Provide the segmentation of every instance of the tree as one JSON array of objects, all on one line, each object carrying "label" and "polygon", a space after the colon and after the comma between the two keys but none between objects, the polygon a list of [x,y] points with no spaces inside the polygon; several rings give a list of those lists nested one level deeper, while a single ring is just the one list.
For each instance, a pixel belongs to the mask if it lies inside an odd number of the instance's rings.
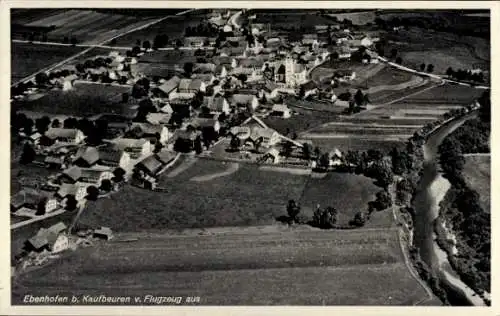
[{"label": "tree", "polygon": [[237,76],[238,80],[239,80],[243,83],[241,84],[245,84],[248,78],[246,74],[240,74]]},{"label": "tree", "polygon": [[93,186],[89,186],[88,188],[87,186],[87,199],[93,201],[97,200],[97,199],[99,195],[99,189],[97,187]]},{"label": "tree", "polygon": [[300,205],[299,205],[292,199],[288,201],[287,208],[287,213],[291,221],[296,222],[298,214],[300,213]]},{"label": "tree", "polygon": [[310,160],[311,158],[311,151],[312,153],[311,145],[308,143],[304,143],[302,149],[303,158],[306,160]]},{"label": "tree", "polygon": [[395,61],[397,64],[402,64],[402,58],[398,56]]},{"label": "tree", "polygon": [[132,56],[137,56],[140,52],[141,54],[141,50],[140,45],[136,46],[133,47],[131,52]]},{"label": "tree", "polygon": [[77,40],[76,37],[71,37],[71,40],[70,41],[72,45],[76,45],[77,44]]},{"label": "tree", "polygon": [[455,72],[454,71],[452,67],[448,67],[447,72],[446,70],[446,75],[450,77],[453,77]]},{"label": "tree", "polygon": [[364,226],[366,222],[366,213],[361,211],[356,213],[352,222],[353,225],[360,227]]},{"label": "tree", "polygon": [[388,191],[384,190],[380,190],[376,195],[375,206],[378,211],[384,210],[392,206],[392,199],[391,195]]},{"label": "tree", "polygon": [[427,71],[428,73],[432,73],[434,70],[434,65],[432,64],[428,64],[427,67]]},{"label": "tree", "polygon": [[330,162],[330,158],[328,153],[325,153],[321,155],[319,159],[319,166],[325,170],[327,170],[329,168]]},{"label": "tree", "polygon": [[60,121],[58,119],[54,119],[52,122],[52,123],[51,127],[54,128],[59,128],[61,125]]},{"label": "tree", "polygon": [[241,143],[240,139],[236,136],[233,136],[230,141],[230,146],[231,150],[236,151],[238,151],[240,147]]},{"label": "tree", "polygon": [[48,116],[44,116],[35,120],[35,126],[37,130],[40,134],[44,134],[48,129],[51,121],[49,117]]},{"label": "tree", "polygon": [[187,62],[185,63],[183,68],[186,75],[187,76],[191,76],[192,72],[193,72],[194,64],[191,62]]},{"label": "tree", "polygon": [[23,151],[20,158],[20,163],[22,164],[26,164],[31,163],[34,159],[36,155],[36,153],[32,146],[28,143],[25,143],[24,148],[23,146]]},{"label": "tree", "polygon": [[104,179],[101,183],[101,187],[100,185],[101,190],[104,190],[102,191],[108,192],[112,190],[113,186],[112,187],[112,182],[110,180],[106,179]]},{"label": "tree", "polygon": [[396,57],[398,52],[396,48],[392,48],[394,49],[391,49],[391,58],[395,58]]},{"label": "tree", "polygon": [[177,39],[175,43],[176,48],[179,48],[183,46],[183,42],[179,39]]},{"label": "tree", "polygon": [[48,83],[49,79],[48,75],[44,72],[40,72],[35,75],[35,81],[37,85],[44,85]]},{"label": "tree", "polygon": [[321,154],[321,150],[317,145],[314,149],[314,154],[317,160],[318,158],[319,160],[319,158]]},{"label": "tree", "polygon": [[37,206],[37,210],[35,214],[35,215],[40,216],[45,214],[46,212],[46,208],[47,200],[48,200],[47,198],[43,198],[42,200],[38,202]]},{"label": "tree", "polygon": [[27,135],[31,135],[33,130],[34,123],[32,119],[31,118],[27,118],[24,122],[24,127],[23,125],[24,133]]},{"label": "tree", "polygon": [[120,183],[120,182],[124,181],[124,177],[126,173],[125,170],[120,167],[117,167],[113,172],[114,177],[113,178],[112,180],[116,183]]},{"label": "tree", "polygon": [[359,106],[364,105],[364,96],[361,90],[359,89],[358,89],[354,97],[355,104]]},{"label": "tree", "polygon": [[66,210],[71,211],[75,210],[77,206],[78,203],[76,199],[73,195],[69,195],[66,199],[65,208]]},{"label": "tree", "polygon": [[147,40],[142,43],[144,45],[142,45],[145,50],[147,50],[151,48],[151,43]]},{"label": "tree", "polygon": [[197,137],[194,142],[194,149],[196,153],[197,154],[201,154],[203,152],[202,143],[200,137]]},{"label": "tree", "polygon": [[423,63],[420,65],[420,70],[421,72],[425,71],[426,65],[427,64]]},{"label": "tree", "polygon": [[284,157],[289,158],[291,155],[293,151],[293,144],[291,142],[287,141],[283,143],[283,153]]},{"label": "tree", "polygon": [[337,221],[337,219],[338,213],[336,209],[332,207],[328,207],[324,209],[320,209],[318,204],[318,207],[313,216],[313,224],[318,227],[326,229],[333,228]]}]

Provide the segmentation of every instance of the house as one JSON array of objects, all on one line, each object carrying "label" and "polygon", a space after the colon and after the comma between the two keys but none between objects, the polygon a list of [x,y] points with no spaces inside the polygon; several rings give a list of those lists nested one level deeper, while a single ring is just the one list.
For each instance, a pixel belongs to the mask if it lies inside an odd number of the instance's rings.
[{"label": "house", "polygon": [[208,37],[201,37],[192,36],[188,37],[185,37],[184,40],[184,46],[189,47],[200,47],[204,46],[205,42],[209,41],[208,40]]},{"label": "house", "polygon": [[152,150],[150,142],[144,139],[123,138],[112,141],[118,149],[124,151],[129,154],[131,159],[136,159],[142,156],[146,156],[150,154]]},{"label": "house", "polygon": [[213,63],[196,63],[193,67],[193,73],[198,74],[211,74],[215,73],[216,67],[217,66]]},{"label": "house", "polygon": [[310,80],[302,85],[301,86],[301,90],[304,92],[303,97],[306,98],[311,95],[318,93],[318,89],[317,86],[314,81]]},{"label": "house", "polygon": [[67,169],[66,169],[60,174],[59,179],[60,183],[74,184],[80,179],[81,175],[81,168],[77,166],[73,166]]},{"label": "house", "polygon": [[36,146],[37,145],[40,143],[40,140],[42,136],[40,133],[36,132],[34,132],[26,138],[29,142]]},{"label": "house", "polygon": [[233,126],[228,133],[231,137],[237,137],[241,140],[244,141],[250,138],[251,132],[251,128],[247,126]]},{"label": "house", "polygon": [[274,148],[270,148],[262,157],[262,160],[265,161],[270,161],[275,164],[280,162],[279,151],[279,150],[273,147]]},{"label": "house", "polygon": [[282,118],[286,119],[291,117],[291,113],[290,109],[285,105],[287,104],[274,104],[272,108],[271,115],[276,116],[282,117]]},{"label": "house", "polygon": [[[174,147],[178,146],[181,152],[182,151],[192,151],[194,148],[194,144],[195,140],[201,136],[201,132],[190,129],[186,129],[188,130],[179,130],[177,133],[177,137],[176,142]],[[180,151],[176,149],[175,149],[176,151]]]},{"label": "house", "polygon": [[131,127],[130,135],[137,139],[144,138],[152,139],[157,139],[161,144],[165,144],[169,140],[170,136],[169,130],[166,126],[160,125],[155,125],[147,123],[133,123]]},{"label": "house", "polygon": [[[168,124],[171,118],[172,114],[170,113],[148,113],[146,117],[146,121],[150,124],[159,125],[164,125]],[[167,106],[169,107],[171,111],[171,109],[170,105]]]},{"label": "house", "polygon": [[119,167],[125,170],[127,170],[130,163],[131,156],[128,153],[113,146],[106,147],[98,147],[99,155],[99,164],[104,166],[113,167]]},{"label": "house", "polygon": [[44,160],[44,164],[47,168],[56,169],[61,169],[66,167],[66,165],[64,157],[47,155]]},{"label": "house", "polygon": [[157,159],[158,159],[165,165],[166,165],[170,163],[174,160],[177,155],[178,154],[173,151],[167,150],[163,150],[157,153],[156,154]]},{"label": "house", "polygon": [[219,132],[220,128],[220,123],[217,119],[209,118],[195,118],[189,125],[193,127],[198,130],[210,129],[211,130],[217,133]]},{"label": "house", "polygon": [[336,70],[333,77],[335,79],[337,79],[342,82],[351,81],[355,79],[356,78],[356,74],[354,71],[346,69],[338,69],[340,70]]},{"label": "house", "polygon": [[63,200],[65,200],[70,196],[72,196],[77,201],[81,201],[86,197],[87,193],[86,189],[86,185],[78,184],[79,183],[72,184],[64,183],[58,188],[60,189],[56,192],[55,196]]},{"label": "house", "polygon": [[34,251],[38,251],[48,250],[54,253],[58,253],[68,249],[69,245],[69,240],[65,233],[67,229],[67,227],[64,223],[60,222],[48,228],[41,228],[37,233],[37,234],[26,241],[26,246],[27,250]]},{"label": "house", "polygon": [[178,86],[177,91],[180,93],[190,93],[205,92],[206,87],[205,83],[201,80],[197,79],[181,79]]},{"label": "house", "polygon": [[162,113],[171,114],[174,112],[171,106],[167,103],[168,104],[164,104],[160,109],[161,114]]},{"label": "house", "polygon": [[73,164],[80,167],[87,168],[88,168],[96,164],[99,160],[99,154],[97,148],[93,147],[89,147],[85,146],[86,147],[81,147],[77,152],[73,161]]},{"label": "house", "polygon": [[273,146],[279,143],[280,139],[280,137],[278,133],[274,130],[270,128],[266,128],[258,126],[251,127],[251,131],[249,139],[255,144],[256,143],[260,143],[261,146],[268,148]]},{"label": "house", "polygon": [[154,89],[153,90],[154,94],[165,98],[169,96],[178,86],[181,80],[178,76],[174,76]]},{"label": "house", "polygon": [[82,168],[80,171],[80,176],[78,180],[80,182],[91,184],[97,186],[95,187],[100,187],[102,183],[102,181],[107,180],[111,180],[114,176],[114,175],[111,171],[107,170],[102,170],[86,168]]},{"label": "house", "polygon": [[234,94],[232,97],[231,101],[231,105],[235,107],[241,108],[245,108],[246,110],[250,110],[251,112],[257,109],[259,105],[259,103],[258,99],[256,95],[246,94]]},{"label": "house", "polygon": [[343,164],[342,159],[342,155],[341,151],[338,148],[334,148],[329,154],[329,166],[338,166]]},{"label": "house", "polygon": [[54,143],[61,142],[74,144],[78,144],[84,141],[85,136],[81,131],[77,129],[55,128],[49,128],[44,135],[46,137]]},{"label": "house", "polygon": [[162,161],[155,155],[150,155],[150,156],[142,160],[138,163],[135,166],[134,170],[139,174],[143,176],[145,174],[151,177],[155,177],[160,170],[162,169],[163,165]]},{"label": "house", "polygon": [[233,27],[229,24],[225,24],[227,25],[224,25],[222,30],[223,30],[224,33],[228,33],[233,32]]},{"label": "house", "polygon": [[303,34],[302,43],[304,45],[309,45],[313,47],[317,47],[319,46],[318,35],[315,33],[311,34]]},{"label": "house", "polygon": [[[216,77],[211,73],[207,73],[203,74],[195,74],[190,78],[201,80],[205,85],[206,86],[211,85],[216,79]],[[214,67],[215,69],[215,64]]]},{"label": "house", "polygon": [[262,90],[263,90],[263,95],[265,95],[266,99],[274,99],[278,97],[279,95],[279,86],[274,83],[270,81],[268,81],[264,86]]},{"label": "house", "polygon": [[15,212],[22,208],[39,211],[40,210],[46,213],[54,211],[58,206],[57,200],[49,194],[44,191],[40,191],[33,189],[29,188],[25,188],[19,192],[11,197],[10,208],[11,206],[11,212]]},{"label": "house", "polygon": [[207,108],[210,112],[211,113],[215,113],[219,114],[224,113],[225,115],[229,115],[230,111],[231,111],[230,106],[226,98],[221,96],[217,96],[215,97],[205,97],[204,100],[203,106]]},{"label": "house", "polygon": [[338,53],[339,55],[339,59],[349,59],[351,56],[351,50],[347,47],[342,47]]},{"label": "house", "polygon": [[111,229],[107,227],[101,227],[101,228],[94,230],[93,235],[96,238],[107,240],[109,240],[113,238],[113,234]]}]

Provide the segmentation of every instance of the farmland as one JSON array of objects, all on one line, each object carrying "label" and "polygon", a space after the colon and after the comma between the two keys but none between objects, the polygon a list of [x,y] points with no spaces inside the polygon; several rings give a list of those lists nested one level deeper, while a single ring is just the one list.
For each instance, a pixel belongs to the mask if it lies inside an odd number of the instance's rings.
[{"label": "farmland", "polygon": [[94,10],[72,9],[68,10],[63,9],[59,10],[39,10],[30,14],[25,17],[24,13],[13,12],[13,24],[24,27],[17,33],[15,28],[12,35],[14,39],[21,39],[25,37],[23,29],[30,28],[50,28],[44,32],[46,35],[45,41],[59,42],[68,41],[74,37],[78,43],[89,44],[97,44],[102,42],[125,31],[130,30],[154,20],[153,18],[123,15],[112,13],[102,13]]},{"label": "farmland", "polygon": [[490,161],[491,159],[489,155],[471,155],[466,157],[466,161],[463,173],[468,186],[479,193],[480,204],[484,211],[489,213],[491,208],[491,199],[490,195],[491,183],[491,166]]},{"label": "farmland", "polygon": [[73,89],[67,91],[57,90],[52,90],[42,97],[31,101],[17,101],[12,104],[12,109],[19,109],[50,114],[60,114],[80,116],[89,116],[102,113],[111,113],[128,115],[133,113],[132,105],[122,103],[122,93],[129,93],[132,88],[121,86],[108,86],[100,84],[86,83],[76,83]]},{"label": "farmland", "polygon": [[300,201],[303,212],[311,216],[315,210],[318,204],[322,207],[332,206],[338,210],[338,219],[337,223],[341,225],[348,225],[356,213],[363,210],[366,210],[369,202],[375,199],[375,193],[380,189],[373,184],[373,180],[363,176],[350,174],[338,173],[329,173],[323,178],[310,178],[307,183]]},{"label": "farmland", "polygon": [[269,116],[263,119],[263,121],[266,125],[284,135],[286,135],[288,132],[293,133],[293,132],[298,133],[322,124],[326,123],[335,119],[335,115],[325,112],[321,112],[306,110],[301,109],[292,107],[294,111],[298,112],[298,115],[294,115],[287,119],[277,117]]},{"label": "farmland", "polygon": [[207,181],[202,185],[198,182],[191,179],[225,171],[228,167],[219,162],[206,160],[199,160],[178,174],[173,168],[174,176],[167,172],[160,178],[160,186],[167,189],[167,192],[159,193],[128,186],[108,199],[99,200],[85,211],[80,220],[81,224],[109,226],[118,231],[128,231],[171,228],[202,227],[262,224],[272,223],[276,217],[286,214],[286,204],[289,199],[298,199],[304,187],[307,177],[278,172],[258,170],[258,166],[250,165],[241,165],[238,170],[230,175]]},{"label": "farmland", "polygon": [[83,249],[60,260],[52,266],[36,271],[37,277],[32,277],[29,273],[17,279],[13,285],[13,304],[20,303],[27,287],[32,295],[68,294],[75,295],[98,295],[106,288],[106,295],[144,295],[145,291],[153,295],[172,293],[177,296],[200,296],[202,305],[226,305],[237,304],[260,305],[411,305],[426,299],[426,292],[409,273],[404,263],[395,230],[333,231],[304,230],[273,232],[248,232],[212,234],[201,236],[183,235],[179,237],[162,234],[140,236],[139,240],[125,243],[111,241],[96,248]]},{"label": "farmland", "polygon": [[73,47],[42,45],[36,45],[20,43],[11,43],[11,81],[15,82],[32,74],[42,69],[78,53],[83,50],[83,48],[77,47]]}]

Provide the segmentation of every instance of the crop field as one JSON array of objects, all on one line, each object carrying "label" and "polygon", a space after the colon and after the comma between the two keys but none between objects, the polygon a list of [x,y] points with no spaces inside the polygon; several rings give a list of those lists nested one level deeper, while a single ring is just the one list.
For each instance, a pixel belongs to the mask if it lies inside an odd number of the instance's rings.
[{"label": "crop field", "polygon": [[284,13],[283,11],[278,13],[257,13],[256,18],[254,23],[272,23],[273,29],[288,28],[292,27],[297,28],[302,27],[306,29],[310,29],[319,24],[329,25],[330,24],[334,24],[333,20],[323,16],[313,14],[310,12],[297,12],[293,13],[285,11]]},{"label": "crop field", "polygon": [[375,200],[375,194],[381,189],[373,184],[373,180],[364,176],[344,173],[329,173],[323,178],[312,178],[308,180],[306,187],[300,200],[302,212],[311,216],[315,210],[318,204],[322,207],[332,206],[338,210],[338,224],[347,226],[357,212],[367,210],[369,201]]},{"label": "crop field", "polygon": [[458,85],[444,84],[422,92],[416,95],[413,95],[398,102],[399,103],[421,105],[437,105],[441,104],[446,105],[469,105],[480,96],[485,90],[475,89],[475,88]]},{"label": "crop field", "polygon": [[326,112],[334,114],[341,114],[345,109],[344,107],[336,106],[332,103],[327,101],[323,102],[315,101],[310,101],[290,99],[286,99],[286,103],[290,108],[294,109],[298,108],[301,109],[305,109],[317,111]]},{"label": "crop field", "polygon": [[[101,43],[123,32],[147,23],[153,20],[152,18],[117,14],[115,13],[102,13],[94,10],[72,9],[68,10],[63,9],[59,10],[51,10],[31,15],[26,19],[18,16],[12,22],[27,27],[38,27],[53,28],[47,34],[47,41],[59,42],[63,42],[64,38],[68,38],[75,37],[78,43],[93,44]],[[24,36],[21,34],[12,34],[18,38]]]},{"label": "crop field", "polygon": [[342,231],[295,230],[283,232],[254,233],[250,232],[196,236],[182,236],[156,235],[125,243],[116,240],[92,248],[82,249],[40,270],[20,276],[12,284],[12,304],[20,304],[27,291],[32,295],[97,295],[104,292],[109,296],[143,296],[146,292],[151,295],[200,296],[202,305],[412,305],[427,299],[426,292],[410,274],[403,260],[396,231],[389,229]]},{"label": "crop field", "polygon": [[475,190],[479,193],[480,197],[480,204],[484,211],[490,213],[491,209],[491,199],[490,195],[491,185],[491,157],[488,155],[471,155],[466,157],[466,162],[463,173],[469,187]]},{"label": "crop field", "polygon": [[90,206],[82,215],[80,219],[80,224],[93,226],[100,225],[108,226],[117,231],[141,231],[151,229],[202,227],[227,226],[235,226],[273,223],[276,217],[286,214],[286,204],[289,199],[299,199],[308,177],[279,172],[259,170],[257,165],[251,165],[241,164],[238,170],[229,175],[206,181],[202,185],[196,181],[192,181],[193,177],[205,176],[227,170],[228,166],[220,162],[201,159],[180,172],[176,172],[173,168],[174,177],[168,170],[161,176],[159,186],[165,188],[167,192],[155,192],[128,186],[108,199],[102,199]]},{"label": "crop field", "polygon": [[12,104],[13,109],[19,108],[23,110],[47,113],[50,114],[63,114],[79,116],[89,116],[104,113],[111,113],[128,115],[133,112],[130,105],[121,103],[122,93],[129,93],[131,88],[122,86],[109,86],[101,84],[85,83],[76,83],[73,89],[67,91],[57,90],[51,90],[44,96],[38,99],[31,101],[17,101]]},{"label": "crop field", "polygon": [[311,133],[325,134],[348,135],[371,135],[404,134],[404,135],[411,134],[420,126],[410,125],[405,126],[397,125],[362,125],[360,124],[352,125],[327,124],[320,127],[308,131]]},{"label": "crop field", "polygon": [[299,133],[319,125],[335,120],[336,115],[330,113],[305,110],[297,108],[292,109],[300,114],[294,115],[287,119],[277,117],[269,116],[263,119],[262,119],[265,124],[271,128],[275,129],[277,131],[281,134],[285,135],[289,132],[290,133]]},{"label": "crop field", "polygon": [[55,63],[59,62],[69,57],[78,53],[83,50],[83,48],[77,47],[53,46],[47,45],[38,45],[19,43],[11,43],[11,81],[15,82],[24,78]]},{"label": "crop field", "polygon": [[328,14],[329,16],[337,18],[340,21],[348,20],[352,21],[353,25],[364,25],[373,22],[377,16],[375,10],[371,10],[373,11],[354,12],[340,13]]},{"label": "crop field", "polygon": [[171,40],[184,37],[185,32],[185,28],[197,25],[204,20],[202,16],[179,16],[173,16],[158,23],[143,29],[132,32],[116,39],[116,46],[132,46],[136,45],[137,40],[144,41],[148,40],[152,44],[156,35],[163,34],[167,35],[170,41]]},{"label": "crop field", "polygon": [[383,138],[379,137],[365,138],[359,138],[361,137],[353,138],[351,137],[345,138],[309,137],[306,135],[304,136],[300,136],[298,141],[308,140],[312,141],[314,147],[319,147],[323,151],[330,151],[336,148],[342,151],[355,150],[365,151],[369,149],[376,149],[387,153],[395,147],[402,148],[405,146],[405,141],[398,139],[390,139],[387,137]]},{"label": "crop field", "polygon": [[388,86],[395,85],[411,81],[414,76],[413,74],[403,71],[390,67],[385,67],[379,71],[373,76],[369,78],[368,83],[368,87],[381,86],[383,85]]}]

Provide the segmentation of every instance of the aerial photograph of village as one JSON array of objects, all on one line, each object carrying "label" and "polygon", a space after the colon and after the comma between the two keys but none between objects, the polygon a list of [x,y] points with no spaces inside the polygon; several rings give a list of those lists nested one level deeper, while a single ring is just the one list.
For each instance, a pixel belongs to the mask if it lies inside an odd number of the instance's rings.
[{"label": "aerial photograph of village", "polygon": [[389,9],[183,8],[10,8],[10,235],[11,305],[215,305],[300,305],[491,306],[490,135],[490,9]]}]

